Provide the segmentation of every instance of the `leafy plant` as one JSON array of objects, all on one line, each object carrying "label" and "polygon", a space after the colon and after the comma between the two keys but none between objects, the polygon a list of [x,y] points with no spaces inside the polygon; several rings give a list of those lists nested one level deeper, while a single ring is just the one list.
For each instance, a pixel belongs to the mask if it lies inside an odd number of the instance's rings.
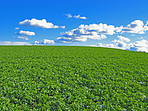
[{"label": "leafy plant", "polygon": [[147,53],[127,51],[123,50],[103,48],[93,47],[59,46],[0,46],[0,111],[7,110],[47,110],[63,110],[67,111],[71,110],[75,111],[76,110],[139,110],[144,111],[148,110],[148,98],[147,100],[148,92],[148,55]]}]

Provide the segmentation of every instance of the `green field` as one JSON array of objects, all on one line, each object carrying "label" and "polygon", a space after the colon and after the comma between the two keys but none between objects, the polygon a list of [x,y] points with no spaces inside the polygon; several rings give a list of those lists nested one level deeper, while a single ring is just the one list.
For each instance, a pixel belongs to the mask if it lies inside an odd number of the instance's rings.
[{"label": "green field", "polygon": [[53,111],[83,111],[81,110],[94,111],[100,110],[107,111],[133,111],[147,111],[148,109],[148,53],[127,51],[125,50],[114,49],[94,47],[63,46],[0,46],[0,111],[12,111],[23,110],[28,111],[32,110]]}]

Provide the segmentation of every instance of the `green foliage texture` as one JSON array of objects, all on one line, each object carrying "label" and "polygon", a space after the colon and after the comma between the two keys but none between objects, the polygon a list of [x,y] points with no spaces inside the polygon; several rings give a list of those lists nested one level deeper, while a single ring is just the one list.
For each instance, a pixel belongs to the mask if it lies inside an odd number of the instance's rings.
[{"label": "green foliage texture", "polygon": [[135,52],[123,50],[94,47],[66,46],[0,46],[0,111],[21,111],[19,110],[31,111],[96,111],[147,111],[148,109],[148,54],[143,52]]}]

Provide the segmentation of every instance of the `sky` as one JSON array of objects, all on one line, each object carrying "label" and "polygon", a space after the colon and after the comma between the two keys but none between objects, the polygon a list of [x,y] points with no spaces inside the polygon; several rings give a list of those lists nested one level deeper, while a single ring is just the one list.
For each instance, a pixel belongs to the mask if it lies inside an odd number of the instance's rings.
[{"label": "sky", "polygon": [[148,52],[148,12],[147,14],[148,6],[147,8],[148,0],[39,0],[0,0],[0,15],[1,13],[0,22],[0,45],[51,45],[86,46],[105,47],[122,49],[136,51],[141,51]]}]

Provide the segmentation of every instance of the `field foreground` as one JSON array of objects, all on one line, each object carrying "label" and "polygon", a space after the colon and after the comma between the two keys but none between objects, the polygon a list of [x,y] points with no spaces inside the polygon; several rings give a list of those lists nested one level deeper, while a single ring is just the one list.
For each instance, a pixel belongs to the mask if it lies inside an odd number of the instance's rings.
[{"label": "field foreground", "polygon": [[67,111],[86,110],[90,111],[99,110],[108,110],[106,111],[115,110],[121,111],[126,110],[130,111],[133,110],[144,111],[148,110],[148,55],[147,53],[127,51],[125,50],[102,48],[97,47],[55,46],[0,46],[0,111],[7,110],[27,110],[25,111],[34,110],[51,110],[58,111],[62,110]]}]

